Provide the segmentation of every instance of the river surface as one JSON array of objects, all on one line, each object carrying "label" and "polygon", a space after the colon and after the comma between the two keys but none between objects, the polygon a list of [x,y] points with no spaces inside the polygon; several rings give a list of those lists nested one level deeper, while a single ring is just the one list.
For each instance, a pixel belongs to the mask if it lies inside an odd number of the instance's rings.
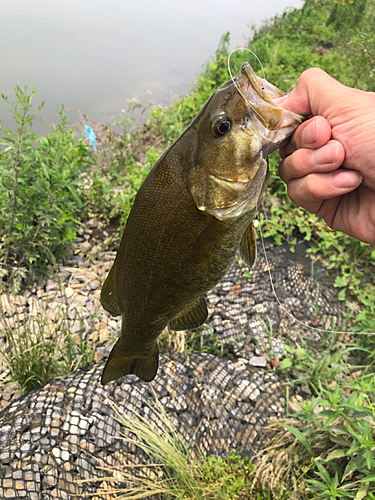
[{"label": "river surface", "polygon": [[[202,71],[203,65],[215,51],[223,33],[230,30],[232,47],[243,45],[251,33],[249,25],[254,23],[259,27],[262,21],[281,13],[288,7],[301,8],[303,0],[157,0],[32,0],[0,0],[0,93],[14,100],[14,85],[38,88],[32,103],[39,104],[43,99],[46,104],[39,114],[47,124],[59,121],[58,111],[63,103],[66,108],[79,109],[95,121],[110,123],[117,119],[122,109],[126,109],[128,100],[136,94],[141,101],[146,97],[158,104],[168,104],[172,98],[187,93],[197,74]],[[6,127],[14,128],[7,104],[0,98],[0,116]]]}]

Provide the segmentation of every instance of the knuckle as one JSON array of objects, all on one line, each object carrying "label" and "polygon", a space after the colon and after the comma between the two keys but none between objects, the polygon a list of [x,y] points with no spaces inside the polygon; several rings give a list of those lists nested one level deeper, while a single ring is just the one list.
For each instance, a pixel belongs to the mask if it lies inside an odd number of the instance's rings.
[{"label": "knuckle", "polygon": [[327,75],[325,71],[318,67],[311,67],[313,68],[309,68],[302,73],[299,78],[299,82],[304,84],[309,82],[309,83],[314,79],[320,79],[323,75]]}]

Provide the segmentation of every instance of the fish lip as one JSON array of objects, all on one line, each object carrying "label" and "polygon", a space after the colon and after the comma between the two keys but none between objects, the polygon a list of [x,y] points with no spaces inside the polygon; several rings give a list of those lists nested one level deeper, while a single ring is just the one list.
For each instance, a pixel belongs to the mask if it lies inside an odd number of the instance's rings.
[{"label": "fish lip", "polygon": [[[269,131],[276,131],[288,127],[293,132],[298,125],[304,121],[305,117],[284,109],[277,102],[279,98],[288,95],[264,79],[258,78],[250,64],[246,62],[241,65],[241,71],[235,82],[237,89],[242,96],[254,115],[259,121],[258,126],[258,130],[262,129],[267,136]],[[243,126],[246,130],[247,123]],[[259,127],[260,123],[263,127]]]},{"label": "fish lip", "polygon": [[[243,88],[246,92],[246,96],[252,103],[261,100],[261,102],[265,102],[272,106],[281,107],[274,100],[287,95],[287,94],[270,83],[265,79],[258,77],[248,62],[244,62],[241,67],[240,77],[240,86],[245,87],[247,79],[247,89]],[[241,77],[242,74],[245,78],[245,83]],[[258,100],[254,95],[254,91],[258,98]]]}]

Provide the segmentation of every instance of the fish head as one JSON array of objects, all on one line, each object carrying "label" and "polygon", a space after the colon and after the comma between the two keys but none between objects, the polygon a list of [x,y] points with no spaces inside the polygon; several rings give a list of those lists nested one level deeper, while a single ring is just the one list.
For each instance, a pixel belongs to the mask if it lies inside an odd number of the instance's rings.
[{"label": "fish head", "polygon": [[286,94],[265,80],[258,77],[248,63],[243,63],[239,77],[227,82],[214,93],[206,103],[191,125],[196,137],[195,155],[188,173],[188,188],[199,210],[212,215],[221,220],[235,219],[248,212],[255,213],[267,186],[269,177],[267,157],[269,153],[277,149],[284,140],[291,135],[302,121],[304,117],[283,109],[274,100]]}]

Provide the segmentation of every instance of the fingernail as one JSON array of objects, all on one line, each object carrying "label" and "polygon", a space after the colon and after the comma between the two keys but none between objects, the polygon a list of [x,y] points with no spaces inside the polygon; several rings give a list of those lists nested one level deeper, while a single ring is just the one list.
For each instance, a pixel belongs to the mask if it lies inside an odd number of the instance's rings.
[{"label": "fingernail", "polygon": [[311,156],[312,160],[315,164],[326,164],[333,163],[337,162],[339,149],[338,143],[333,142],[313,151]]},{"label": "fingernail", "polygon": [[311,144],[315,142],[315,120],[312,121],[312,122],[307,125],[304,129],[302,133],[302,139],[305,144]]},{"label": "fingernail", "polygon": [[355,171],[338,171],[333,174],[332,179],[332,186],[339,188],[354,188],[358,186],[363,180],[363,176],[359,172]]}]

